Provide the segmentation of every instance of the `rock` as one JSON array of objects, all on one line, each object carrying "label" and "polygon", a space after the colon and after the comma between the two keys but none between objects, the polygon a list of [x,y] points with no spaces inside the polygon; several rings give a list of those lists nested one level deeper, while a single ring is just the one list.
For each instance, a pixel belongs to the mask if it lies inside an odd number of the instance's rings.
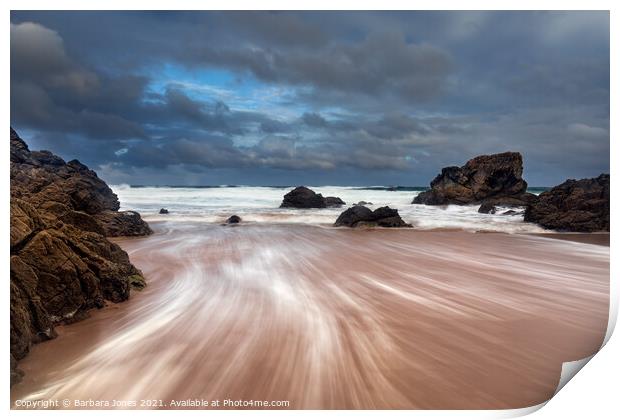
[{"label": "rock", "polygon": [[231,215],[226,221],[227,224],[237,224],[241,222],[242,220],[239,216],[235,215]]},{"label": "rock", "polygon": [[101,223],[106,236],[114,237],[125,236],[143,236],[152,234],[152,231],[149,226],[141,217],[139,213],[132,211],[103,211],[93,216]]},{"label": "rock", "polygon": [[598,178],[575,180],[568,180],[546,192],[541,193],[536,201],[528,206],[525,212],[524,221],[538,224],[545,228],[563,231],[588,232],[603,231],[610,231],[610,179],[609,174],[601,174]]},{"label": "rock", "polygon": [[492,203],[488,202],[484,202],[478,209],[478,213],[491,214],[495,214],[497,210],[497,209]]},{"label": "rock", "polygon": [[343,226],[354,227],[358,223],[362,221],[368,221],[372,220],[373,216],[373,211],[366,207],[362,206],[354,206],[341,213],[334,224],[334,226]]},{"label": "rock", "polygon": [[521,194],[505,197],[497,197],[486,199],[482,202],[482,204],[505,207],[524,207],[536,201],[539,197],[534,194],[525,192]]},{"label": "rock", "polygon": [[107,218],[129,217],[133,220],[119,222],[118,230],[125,231],[130,227],[147,226],[135,212],[117,212],[118,200],[104,182],[97,178],[96,174],[77,161],[66,162],[49,152],[31,152],[24,141],[11,128],[10,264],[10,329],[11,385],[20,380],[22,374],[17,367],[17,362],[27,354],[33,344],[56,337],[55,326],[61,323],[68,323],[85,317],[90,309],[103,307],[106,301],[119,302],[129,298],[131,288],[144,287],[145,283],[141,272],[130,263],[128,256],[119,246],[105,239],[110,229]]},{"label": "rock", "polygon": [[167,209],[163,208],[161,208],[159,212],[159,214],[169,214],[169,211]]},{"label": "rock", "polygon": [[102,235],[106,234],[104,229],[100,222],[92,216],[87,214],[87,213],[70,210],[68,210],[58,218],[63,222],[72,225],[82,230],[93,232]]},{"label": "rock", "polygon": [[354,205],[358,206],[362,206],[373,205],[373,203],[372,202],[360,201]]},{"label": "rock", "polygon": [[338,197],[333,197],[329,196],[324,198],[324,200],[326,207],[340,207],[346,204],[345,202]]},{"label": "rock", "polygon": [[24,375],[23,371],[18,368],[17,365],[17,360],[11,354],[10,359],[10,386],[12,386],[19,382],[20,382]]},{"label": "rock", "polygon": [[141,274],[133,274],[127,277],[130,288],[137,290],[141,290],[145,288],[146,286],[146,282],[144,278]]},{"label": "rock", "polygon": [[379,208],[373,211],[363,206],[358,206],[356,205],[344,211],[338,218],[334,224],[334,226],[344,226],[353,227],[362,226],[401,227],[411,227],[411,225],[404,222],[399,215],[397,210],[386,207]]},{"label": "rock", "polygon": [[516,211],[511,209],[501,213],[501,215],[521,215],[525,213],[521,211]]},{"label": "rock", "polygon": [[[139,217],[125,215],[114,218],[112,227],[107,227],[110,216],[103,215],[99,217],[101,213],[117,212],[120,206],[117,196],[97,174],[77,160],[67,162],[48,151],[30,151],[26,144],[12,128],[10,141],[11,147],[10,181],[11,185],[11,197],[24,199],[40,211],[40,216],[47,220],[63,216],[68,210],[72,210],[94,216],[102,226],[107,236],[134,234],[143,235],[152,233],[147,224]],[[133,226],[119,226],[124,223],[137,225]],[[67,215],[65,219],[69,220],[73,216]],[[81,222],[85,222],[86,218],[81,218]]]},{"label": "rock", "polygon": [[284,196],[283,201],[280,206],[280,208],[316,208],[337,207],[345,204],[346,203],[337,197],[325,197],[304,186],[300,186],[295,188]]},{"label": "rock", "polygon": [[522,199],[528,185],[522,178],[523,162],[521,153],[509,152],[499,154],[479,156],[470,160],[462,167],[449,167],[443,168],[441,173],[431,182],[431,189],[421,193],[413,199],[413,204],[441,205],[454,204],[477,204],[486,199],[504,199],[513,198],[517,200]]},{"label": "rock", "polygon": [[302,186],[295,188],[284,196],[283,201],[280,206],[280,208],[325,208],[326,206],[325,200],[323,196],[306,187]]}]

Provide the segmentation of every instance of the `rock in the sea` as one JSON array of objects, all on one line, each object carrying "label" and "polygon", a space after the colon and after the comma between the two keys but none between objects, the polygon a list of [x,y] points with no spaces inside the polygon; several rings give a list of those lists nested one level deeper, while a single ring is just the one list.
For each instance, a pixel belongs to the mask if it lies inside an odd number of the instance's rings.
[{"label": "rock in the sea", "polygon": [[162,208],[159,210],[159,214],[169,214],[169,210],[164,208]]},{"label": "rock in the sea", "polygon": [[411,225],[404,222],[396,209],[392,209],[386,206],[376,209],[374,212],[366,207],[356,205],[342,212],[334,224],[334,226],[345,226],[352,227],[365,226],[370,227],[374,226],[387,227],[411,227]]},{"label": "rock in the sea", "polygon": [[610,174],[601,174],[598,178],[575,180],[568,180],[546,192],[541,193],[536,201],[527,207],[524,218],[526,222],[536,223],[545,228],[563,231],[588,232],[603,231],[610,231]]},{"label": "rock in the sea", "polygon": [[346,204],[345,202],[338,197],[333,197],[329,196],[324,198],[324,200],[326,207],[340,207]]},{"label": "rock in the sea", "polygon": [[[128,299],[131,288],[139,288],[145,285],[142,273],[130,263],[128,256],[119,246],[105,239],[110,227],[104,218],[125,217],[127,212],[117,212],[119,205],[116,196],[96,174],[77,161],[66,162],[49,152],[31,152],[24,141],[11,128],[10,270],[10,331],[11,383],[18,381],[22,375],[16,363],[27,354],[32,344],[56,337],[55,324],[71,322],[83,317],[89,309],[103,307],[106,301],[118,302]],[[130,227],[141,226],[142,232],[151,232],[147,225],[136,215],[129,215],[133,220],[117,222],[121,232]]]},{"label": "rock in the sea", "polygon": [[227,224],[237,224],[241,222],[242,221],[241,217],[240,217],[236,215],[231,215],[226,221]]},{"label": "rock in the sea", "polygon": [[478,209],[478,213],[489,214],[495,214],[497,210],[497,209],[492,203],[488,202],[484,202]]},{"label": "rock in the sea", "polygon": [[431,182],[431,189],[421,193],[412,200],[414,204],[440,205],[455,204],[478,204],[490,198],[498,201],[492,205],[500,205],[499,201],[511,201],[516,205],[526,205],[528,201],[533,199],[531,194],[526,193],[527,183],[522,179],[523,161],[520,153],[512,152],[507,152],[499,154],[479,156],[470,160],[462,167],[449,167],[443,168],[441,173]]},{"label": "rock in the sea", "polygon": [[372,202],[360,201],[357,203],[353,205],[362,206],[373,205],[373,203]]},{"label": "rock in the sea", "polygon": [[279,208],[316,208],[337,207],[345,204],[339,197],[325,197],[304,186],[299,186],[294,189],[285,195]]}]

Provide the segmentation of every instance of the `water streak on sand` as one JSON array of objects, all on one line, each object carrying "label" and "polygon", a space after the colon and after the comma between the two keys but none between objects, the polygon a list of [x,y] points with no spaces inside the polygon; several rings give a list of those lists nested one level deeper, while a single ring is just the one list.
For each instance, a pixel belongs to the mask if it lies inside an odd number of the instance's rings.
[{"label": "water streak on sand", "polygon": [[154,237],[119,241],[150,282],[144,292],[134,293],[130,302],[93,312],[89,320],[60,328],[60,338],[38,345],[20,366],[27,372],[23,382],[12,389],[11,398],[168,399],[175,398],[289,400],[292,408],[515,408],[537,404],[551,396],[559,379],[561,362],[588,356],[600,347],[607,323],[609,283],[609,248],[525,235],[334,229],[306,226],[255,225],[234,227],[169,222],[156,224]]}]

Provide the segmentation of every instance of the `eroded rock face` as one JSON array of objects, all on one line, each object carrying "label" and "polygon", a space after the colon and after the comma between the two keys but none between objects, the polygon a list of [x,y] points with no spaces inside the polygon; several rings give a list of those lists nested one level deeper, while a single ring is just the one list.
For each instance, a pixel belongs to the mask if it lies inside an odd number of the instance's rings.
[{"label": "eroded rock face", "polygon": [[334,224],[334,226],[362,227],[360,226],[369,227],[377,226],[384,227],[411,227],[411,225],[404,222],[396,209],[392,209],[386,206],[377,209],[373,211],[366,207],[356,205],[344,211],[338,218]]},{"label": "eroded rock face", "polygon": [[443,168],[441,173],[431,182],[431,189],[421,193],[412,200],[414,204],[440,205],[455,204],[476,204],[488,199],[498,200],[492,205],[503,205],[500,200],[512,200],[515,205],[526,205],[531,198],[526,192],[527,184],[522,178],[523,162],[521,154],[513,152],[507,152],[499,154],[479,156],[470,160],[462,167],[449,167]]},{"label": "eroded rock face", "polygon": [[125,212],[117,212],[118,200],[109,188],[90,170],[76,161],[67,163],[49,152],[30,152],[26,144],[11,129],[10,271],[10,329],[11,383],[18,381],[22,375],[16,363],[27,354],[32,344],[55,337],[54,325],[84,318],[87,310],[104,306],[105,301],[119,302],[128,299],[131,288],[141,288],[145,285],[142,273],[130,263],[128,256],[119,246],[107,240],[105,235],[111,236],[117,232],[110,232],[110,226],[115,225],[104,218],[131,217],[129,222],[118,222],[118,231],[125,233],[128,227],[142,226],[142,234],[151,231],[136,213],[125,217]]},{"label": "eroded rock face", "polygon": [[347,204],[338,197],[325,197],[304,186],[300,186],[295,188],[284,196],[283,201],[280,206],[280,208],[315,208],[338,207]]},{"label": "eroded rock face", "polygon": [[139,213],[132,211],[111,211],[107,210],[96,214],[95,217],[102,225],[105,236],[115,237],[122,236],[144,236],[152,234],[152,231],[149,226],[141,217]]},{"label": "eroded rock face", "polygon": [[598,178],[575,180],[569,180],[539,195],[537,201],[527,207],[524,218],[526,222],[536,223],[545,228],[563,231],[588,232],[603,231],[610,231],[610,179],[609,174],[601,174]]},{"label": "eroded rock face", "polygon": [[[120,206],[117,196],[96,173],[75,159],[65,164],[64,160],[48,151],[30,151],[25,143],[11,127],[10,139],[11,147],[11,167],[10,171],[11,197],[24,199],[39,211],[53,214],[52,218],[60,218],[68,221],[81,216],[65,214],[71,210],[95,217],[107,236],[119,236],[146,235],[152,233],[147,224],[134,212],[117,212]],[[49,215],[41,215],[45,218]]]}]

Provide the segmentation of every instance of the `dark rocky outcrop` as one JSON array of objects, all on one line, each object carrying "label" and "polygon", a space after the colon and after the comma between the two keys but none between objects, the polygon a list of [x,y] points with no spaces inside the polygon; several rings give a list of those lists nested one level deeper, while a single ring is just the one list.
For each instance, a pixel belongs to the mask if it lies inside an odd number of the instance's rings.
[{"label": "dark rocky outcrop", "polygon": [[524,218],[526,222],[536,223],[545,228],[563,231],[588,232],[603,231],[610,231],[610,178],[608,174],[601,174],[598,178],[575,180],[569,180],[539,195],[538,200],[527,207]]},{"label": "dark rocky outcrop", "polygon": [[169,210],[164,208],[162,208],[159,210],[159,214],[169,214]]},{"label": "dark rocky outcrop", "polygon": [[366,207],[356,205],[346,210],[339,216],[334,224],[336,226],[361,227],[361,226],[368,227],[378,226],[383,227],[411,227],[411,225],[404,222],[396,209],[392,209],[386,206],[377,209],[373,211]]},{"label": "dark rocky outcrop", "polygon": [[345,202],[338,197],[333,197],[329,196],[324,198],[324,200],[326,207],[340,207],[346,204]]},{"label": "dark rocky outcrop", "polygon": [[141,217],[139,213],[132,211],[108,211],[99,212],[95,217],[102,223],[106,236],[114,237],[123,236],[141,236],[150,235],[152,231],[149,226]]},{"label": "dark rocky outcrop", "polygon": [[338,197],[325,197],[304,186],[299,186],[294,189],[285,195],[279,208],[318,208],[335,207],[347,204]]},{"label": "dark rocky outcrop", "polygon": [[237,224],[241,222],[242,221],[241,217],[240,217],[236,215],[232,215],[226,220],[226,224]]},{"label": "dark rocky outcrop", "polygon": [[495,197],[486,199],[482,201],[482,204],[505,207],[524,207],[536,201],[538,197],[534,194],[525,192],[521,194],[511,196]]},{"label": "dark rocky outcrop", "polygon": [[[44,210],[55,217],[62,218],[65,211],[77,211],[89,215],[98,220],[108,236],[122,236],[151,234],[150,227],[134,212],[118,212],[120,204],[116,195],[96,173],[75,159],[67,162],[48,151],[30,151],[25,143],[11,127],[10,139],[11,147],[11,167],[10,171],[11,197],[23,199],[39,210]],[[114,216],[109,215],[114,211]]]},{"label": "dark rocky outcrop", "polygon": [[499,154],[479,156],[470,160],[463,167],[446,167],[431,183],[431,189],[421,193],[413,199],[413,204],[441,205],[454,204],[479,204],[486,200],[490,200],[489,205],[525,206],[531,201],[535,199],[535,195],[526,193],[527,183],[522,179],[523,161],[520,153],[509,152]]},{"label": "dark rocky outcrop", "polygon": [[478,212],[478,213],[489,214],[495,214],[497,211],[497,209],[492,203],[486,202],[479,207]]},{"label": "dark rocky outcrop", "polygon": [[17,367],[17,362],[27,354],[32,344],[55,337],[54,325],[84,318],[89,309],[103,307],[106,301],[118,302],[128,299],[131,288],[141,288],[145,285],[142,273],[130,263],[128,256],[119,246],[107,240],[105,235],[111,236],[120,232],[134,234],[150,233],[148,226],[135,212],[117,212],[119,205],[117,197],[96,174],[77,161],[66,162],[49,152],[31,152],[23,141],[11,128],[11,162],[10,239],[10,331],[11,383],[18,381],[22,374]]}]

